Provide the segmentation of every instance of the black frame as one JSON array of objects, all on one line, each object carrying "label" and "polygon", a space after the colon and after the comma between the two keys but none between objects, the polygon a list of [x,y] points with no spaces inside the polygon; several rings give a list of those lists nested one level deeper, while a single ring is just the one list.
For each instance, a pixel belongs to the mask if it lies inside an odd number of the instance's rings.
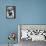
[{"label": "black frame", "polygon": [[[6,15],[6,19],[15,19],[16,17],[16,6],[6,6]],[[7,10],[8,7],[12,7],[14,11],[14,17],[13,18],[9,18],[7,15],[7,12],[8,8]]]}]

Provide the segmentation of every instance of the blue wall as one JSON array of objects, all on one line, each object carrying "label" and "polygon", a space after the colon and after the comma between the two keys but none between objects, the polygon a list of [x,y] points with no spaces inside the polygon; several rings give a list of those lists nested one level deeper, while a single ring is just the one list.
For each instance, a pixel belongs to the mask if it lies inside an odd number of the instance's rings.
[{"label": "blue wall", "polygon": [[[0,43],[8,43],[8,41],[7,37],[10,31],[11,32],[16,32],[17,33],[18,32],[17,28],[17,24],[46,24],[46,0],[0,0]],[[15,5],[16,7],[16,19],[12,19],[14,20],[10,19],[6,19],[6,6],[9,5]],[[17,43],[17,38],[16,41]]]}]

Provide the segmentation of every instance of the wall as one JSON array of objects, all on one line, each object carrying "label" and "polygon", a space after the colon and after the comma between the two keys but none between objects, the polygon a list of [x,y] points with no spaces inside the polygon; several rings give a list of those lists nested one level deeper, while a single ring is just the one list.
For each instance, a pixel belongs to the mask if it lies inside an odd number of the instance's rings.
[{"label": "wall", "polygon": [[[0,45],[2,43],[6,44],[4,43],[8,43],[8,41],[7,37],[10,31],[11,32],[12,31],[13,33],[13,31],[17,33],[18,32],[17,28],[17,24],[46,24],[46,0],[0,0]],[[16,19],[15,20],[13,19],[14,20],[10,19],[6,19],[6,6],[8,5],[15,5],[16,7]],[[16,41],[17,43],[17,38]]]},{"label": "wall", "polygon": [[[8,34],[11,32],[16,32],[16,36],[18,34],[17,31],[18,33],[17,28],[17,16],[16,19],[6,19],[6,6],[10,6],[15,5],[16,7],[16,1],[14,0],[15,1],[11,0],[0,0],[0,44],[7,44],[9,42],[8,38]],[[18,43],[17,38],[15,42],[17,43],[17,41]]]},{"label": "wall", "polygon": [[19,19],[18,23],[21,24],[46,24],[46,0],[17,0],[16,2],[17,6],[16,4],[17,8],[16,10],[17,10],[16,14],[17,12],[18,21]]}]

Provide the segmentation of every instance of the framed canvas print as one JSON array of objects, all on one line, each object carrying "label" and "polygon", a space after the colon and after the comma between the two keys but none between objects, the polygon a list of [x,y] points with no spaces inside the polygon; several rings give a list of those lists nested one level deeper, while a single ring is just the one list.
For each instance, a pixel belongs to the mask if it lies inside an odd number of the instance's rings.
[{"label": "framed canvas print", "polygon": [[[44,24],[19,24],[18,27],[18,42],[21,44],[18,46],[27,46],[36,45],[39,44],[37,45],[43,45],[44,41],[46,44],[46,25]],[[34,43],[35,43],[35,44],[34,45]],[[40,44],[40,43],[41,43],[42,44]]]},{"label": "framed canvas print", "polygon": [[6,6],[6,18],[11,19],[15,19],[16,17],[16,6]]},{"label": "framed canvas print", "polygon": [[20,35],[17,36],[21,36],[19,38],[20,40],[19,41],[23,40],[27,40],[36,41],[46,41],[46,25],[38,25],[34,24],[36,25],[31,24],[33,25],[29,24],[22,24],[18,25],[18,34],[20,31]]}]

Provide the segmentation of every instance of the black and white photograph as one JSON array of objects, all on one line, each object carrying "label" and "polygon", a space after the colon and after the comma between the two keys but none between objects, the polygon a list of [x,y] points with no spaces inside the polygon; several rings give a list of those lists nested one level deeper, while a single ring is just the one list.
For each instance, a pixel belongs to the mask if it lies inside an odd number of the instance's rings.
[{"label": "black and white photograph", "polygon": [[16,6],[6,6],[6,18],[11,19],[15,19],[16,17]]}]

